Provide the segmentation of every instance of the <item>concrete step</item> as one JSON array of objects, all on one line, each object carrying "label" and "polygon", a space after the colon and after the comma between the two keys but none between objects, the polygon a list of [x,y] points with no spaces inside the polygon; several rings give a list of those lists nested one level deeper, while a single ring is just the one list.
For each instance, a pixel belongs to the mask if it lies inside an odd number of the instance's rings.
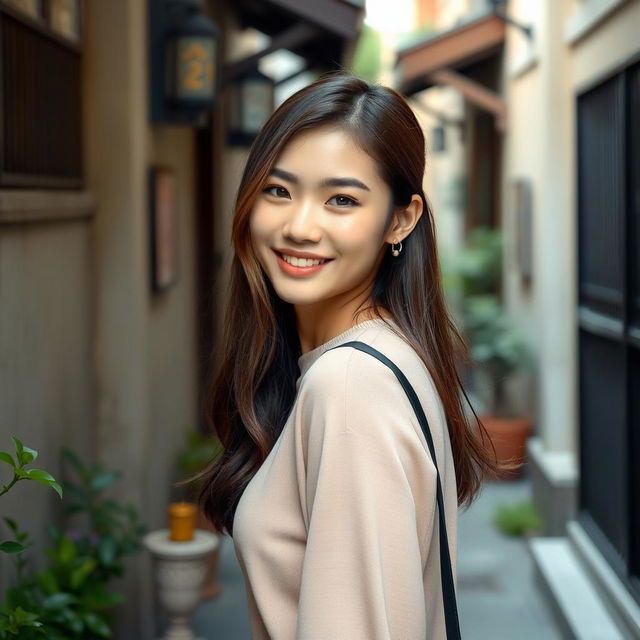
[{"label": "concrete step", "polygon": [[621,631],[606,608],[596,588],[592,582],[567,538],[563,537],[542,537],[530,539],[529,549],[534,559],[537,577],[543,592],[557,616],[562,632],[568,640],[626,640],[630,637]]}]

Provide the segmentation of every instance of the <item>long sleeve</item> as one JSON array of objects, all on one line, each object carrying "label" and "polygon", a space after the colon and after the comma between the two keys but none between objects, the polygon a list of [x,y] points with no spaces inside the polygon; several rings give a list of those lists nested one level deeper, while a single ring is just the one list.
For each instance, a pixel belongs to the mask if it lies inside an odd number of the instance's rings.
[{"label": "long sleeve", "polygon": [[300,452],[305,464],[304,482],[300,484],[300,498],[307,528],[307,541],[303,560],[296,632],[296,640],[425,640],[427,627],[425,598],[440,597],[440,593],[425,594],[423,571],[427,552],[436,526],[436,470],[424,445],[414,413],[400,385],[388,368],[367,355],[346,347],[325,354],[309,372],[296,419],[300,424]]}]

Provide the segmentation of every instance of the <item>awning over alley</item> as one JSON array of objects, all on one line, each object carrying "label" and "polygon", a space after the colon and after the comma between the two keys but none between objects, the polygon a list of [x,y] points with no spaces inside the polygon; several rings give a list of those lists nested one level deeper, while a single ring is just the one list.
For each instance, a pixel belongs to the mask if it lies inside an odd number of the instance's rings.
[{"label": "awning over alley", "polygon": [[225,76],[236,76],[251,68],[262,57],[280,49],[286,49],[304,58],[307,63],[307,68],[339,69],[346,49],[356,41],[360,30],[364,12],[364,0],[236,0],[235,7],[241,27],[253,27],[271,37],[271,43],[263,50],[229,65],[225,70]]},{"label": "awning over alley", "polygon": [[398,52],[396,63],[396,85],[402,93],[409,96],[436,85],[447,85],[458,89],[468,101],[494,114],[498,128],[503,129],[506,109],[504,100],[488,80],[492,74],[486,72],[501,58],[505,37],[505,22],[494,14],[490,14],[430,37]]}]

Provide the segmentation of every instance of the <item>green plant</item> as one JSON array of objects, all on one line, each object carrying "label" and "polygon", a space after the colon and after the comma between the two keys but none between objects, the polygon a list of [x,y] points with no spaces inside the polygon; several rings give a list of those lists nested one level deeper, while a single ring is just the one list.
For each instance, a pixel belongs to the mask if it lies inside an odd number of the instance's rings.
[{"label": "green plant", "polygon": [[[11,467],[12,477],[10,481],[0,489],[0,496],[7,494],[20,480],[31,480],[52,487],[62,499],[62,489],[53,476],[46,471],[34,468],[29,469],[25,468],[39,456],[37,451],[24,445],[16,436],[12,436],[15,449],[15,455],[0,450],[0,460]],[[28,640],[27,634],[33,632],[41,635],[43,625],[37,613],[24,609],[18,604],[8,603],[0,608],[0,638],[21,638]],[[0,545],[0,551],[7,554],[15,554],[16,568],[19,580],[22,576],[27,562],[21,554],[33,544],[28,541],[28,533],[19,530],[17,523],[11,518],[3,517],[3,521],[13,534],[14,539],[3,541]]]},{"label": "green plant", "polygon": [[524,366],[530,364],[529,351],[525,337],[516,327],[495,296],[489,295],[469,297],[464,304],[464,328],[470,343],[472,359],[489,378],[491,383],[490,408],[492,413],[499,415],[505,412],[505,384],[508,377]]},{"label": "green plant", "polygon": [[31,480],[52,487],[61,498],[62,496],[62,488],[51,474],[41,469],[26,469],[26,466],[35,460],[39,456],[37,451],[24,445],[17,437],[12,436],[15,448],[15,458],[9,453],[4,451],[0,451],[0,460],[10,466],[13,472],[13,476],[9,483],[0,489],[0,496],[5,494],[18,482],[22,480]]},{"label": "green plant", "polygon": [[446,254],[443,263],[445,289],[449,298],[456,302],[463,331],[468,340],[472,359],[489,381],[488,411],[495,415],[507,415],[505,387],[507,379],[517,371],[531,363],[530,353],[525,336],[517,329],[513,320],[509,317],[499,299],[498,293],[501,285],[503,240],[501,230],[487,227],[477,227],[469,232],[464,249],[456,254]]},{"label": "green plant", "polygon": [[[0,639],[18,637],[22,640],[33,640],[44,637],[48,640],[94,640],[111,637],[109,609],[122,600],[122,595],[109,589],[108,582],[124,573],[124,556],[140,551],[142,538],[147,528],[139,522],[135,508],[104,496],[105,491],[118,481],[120,476],[117,472],[105,470],[100,464],[86,466],[73,451],[66,449],[62,453],[63,462],[72,472],[73,481],[63,483],[65,494],[69,498],[64,505],[66,515],[73,515],[82,521],[78,527],[62,532],[53,527],[48,528],[53,545],[44,551],[49,559],[48,567],[33,575],[24,575],[19,566],[17,585],[6,591],[4,604],[0,608]],[[26,536],[15,527],[15,535]]]},{"label": "green plant", "polygon": [[443,267],[445,279],[445,287],[449,295],[459,296],[465,299],[478,295],[495,294],[500,287],[502,275],[502,232],[498,229],[486,227],[476,227],[469,232],[463,249],[454,253],[443,253]]},{"label": "green plant", "polygon": [[529,501],[523,501],[510,505],[502,505],[498,506],[494,515],[493,523],[504,534],[510,536],[521,536],[526,534],[539,533],[543,531],[544,525],[543,519],[533,503]]},{"label": "green plant", "polygon": [[64,449],[62,453],[63,460],[67,462],[75,475],[75,482],[64,482],[63,485],[68,499],[65,504],[66,515],[83,514],[86,520],[84,531],[80,531],[80,539],[87,543],[96,542],[97,555],[101,563],[100,567],[108,576],[122,574],[123,568],[119,561],[114,564],[114,560],[141,550],[141,538],[146,532],[146,526],[139,522],[137,512],[133,506],[123,504],[105,496],[104,492],[117,482],[121,476],[120,472],[105,470],[99,463],[91,466],[84,465],[78,456],[69,449]]},{"label": "green plant", "polygon": [[[195,429],[191,429],[186,432],[186,446],[176,455],[176,464],[180,471],[187,477],[193,476],[205,468],[208,463],[221,452],[222,446],[216,434],[205,435]],[[197,491],[199,484],[198,480],[190,483],[193,491]]]},{"label": "green plant", "polygon": [[[24,445],[16,436],[12,436],[15,448],[15,457],[4,451],[0,451],[0,460],[11,467],[12,477],[8,484],[2,486],[0,490],[0,496],[7,494],[20,480],[30,480],[52,487],[62,499],[62,488],[51,474],[44,470],[35,468],[25,468],[39,456],[37,451]],[[17,526],[13,520],[4,517],[5,522],[14,534],[14,540],[8,540],[0,543],[0,552],[13,554],[23,552],[26,548],[24,544],[27,534],[17,535]]]},{"label": "green plant", "polygon": [[353,57],[352,68],[352,72],[357,76],[371,82],[376,82],[378,78],[381,68],[381,34],[369,25],[365,24],[362,30],[357,43]]}]

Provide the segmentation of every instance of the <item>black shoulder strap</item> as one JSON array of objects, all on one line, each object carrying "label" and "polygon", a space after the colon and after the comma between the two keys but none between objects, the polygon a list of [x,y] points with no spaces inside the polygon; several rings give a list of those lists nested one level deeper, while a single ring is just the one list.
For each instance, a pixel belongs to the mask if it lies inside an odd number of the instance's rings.
[{"label": "black shoulder strap", "polygon": [[428,422],[418,398],[413,388],[401,370],[386,356],[366,343],[359,341],[350,341],[331,348],[331,349],[350,346],[368,354],[376,358],[392,370],[406,393],[415,412],[425,436],[437,474],[437,499],[439,518],[439,530],[441,574],[442,589],[444,604],[447,640],[457,640],[461,638],[455,592],[445,519],[444,504],[441,484],[433,442]]}]

